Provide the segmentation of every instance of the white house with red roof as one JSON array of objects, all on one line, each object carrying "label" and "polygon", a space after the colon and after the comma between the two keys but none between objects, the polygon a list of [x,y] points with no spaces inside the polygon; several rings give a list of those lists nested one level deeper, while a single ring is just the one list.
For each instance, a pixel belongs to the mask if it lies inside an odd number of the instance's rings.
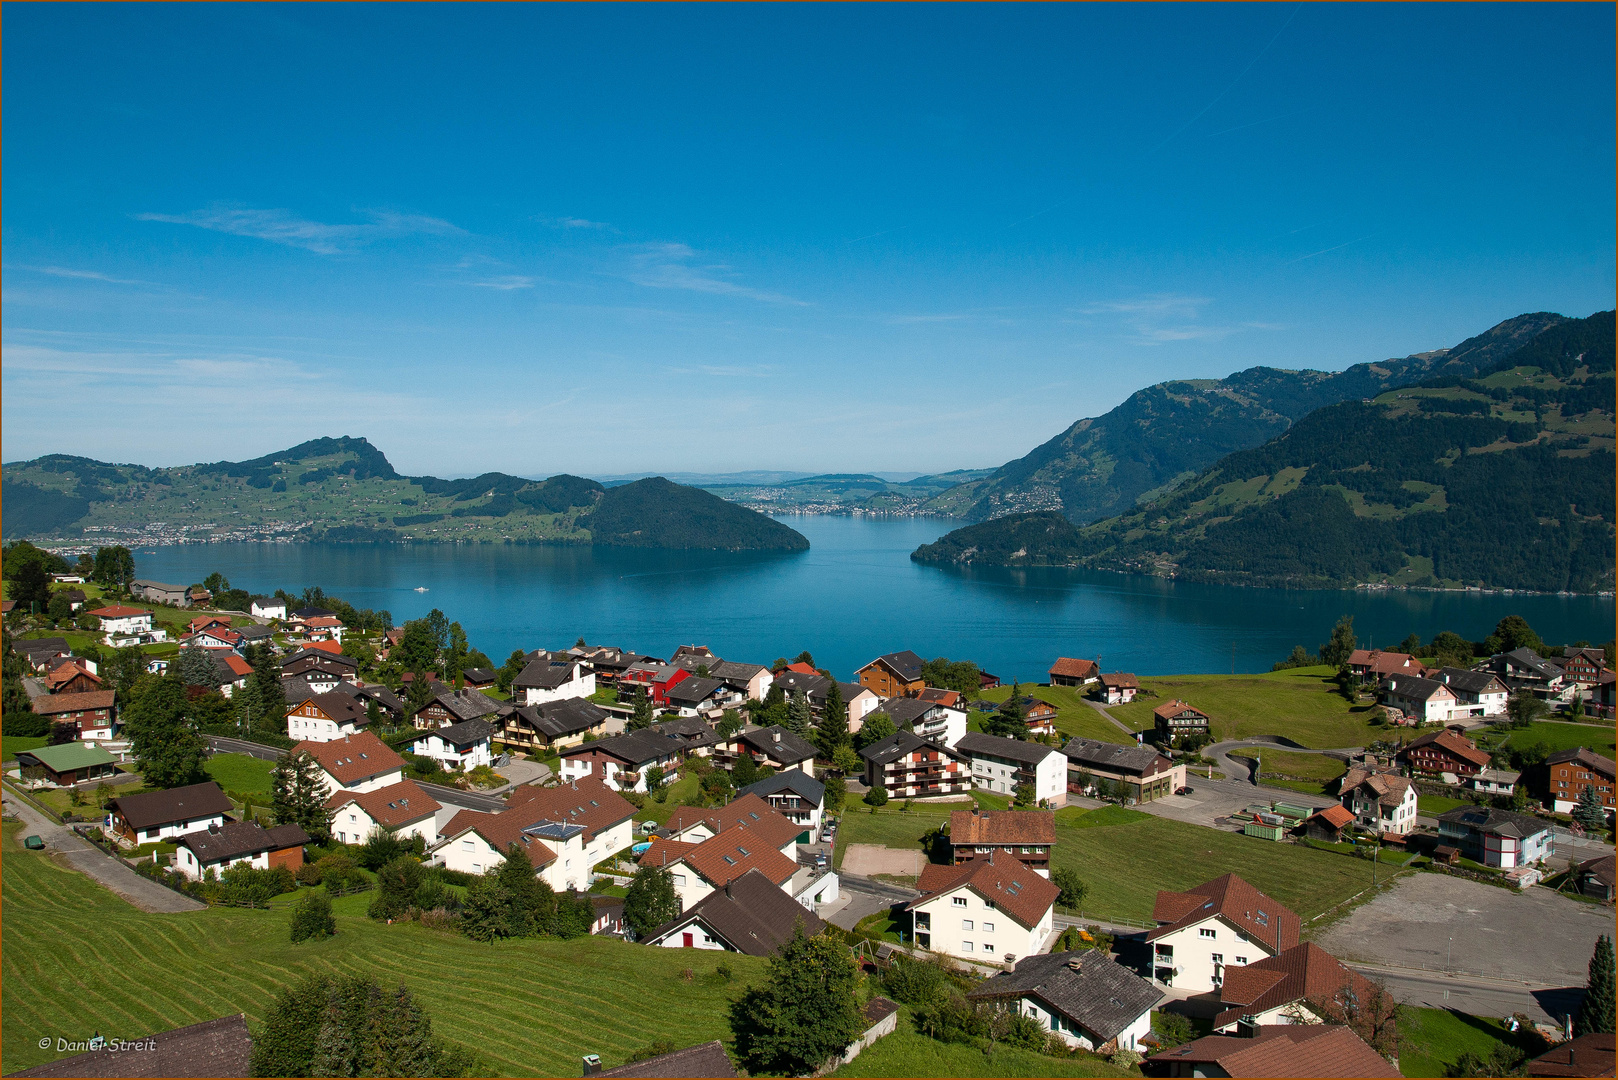
[{"label": "white house with red roof", "polygon": [[150,610],[115,604],[97,609],[87,613],[100,620],[100,628],[109,641],[114,637],[123,637],[153,634],[153,614]]},{"label": "white house with red roof", "polygon": [[328,794],[334,794],[341,790],[360,793],[369,792],[401,782],[403,778],[404,760],[371,732],[360,732],[330,741],[306,741],[297,743],[291,750],[295,754],[306,752],[320,765]]},{"label": "white house with red roof", "polygon": [[804,830],[755,795],[748,795],[717,811],[682,807],[670,821],[670,833],[685,839],[658,838],[639,860],[640,865],[668,868],[683,912],[754,868],[776,885],[793,891],[789,885],[800,870],[796,859],[797,841]]},{"label": "white house with red roof", "polygon": [[345,789],[334,793],[325,804],[332,813],[332,835],[342,843],[363,843],[376,833],[384,833],[406,840],[419,835],[429,847],[437,842],[436,814],[442,806],[410,779],[366,792],[356,792]]},{"label": "white house with red roof", "polygon": [[245,639],[241,634],[228,627],[211,626],[194,633],[181,641],[182,646],[195,647],[209,650],[240,651],[244,646]]},{"label": "white house with red roof", "polygon": [[1152,979],[1158,983],[1198,991],[1220,988],[1227,965],[1245,965],[1272,956],[1298,944],[1301,927],[1300,917],[1235,874],[1227,874],[1183,892],[1159,891],[1152,915],[1158,927],[1146,934],[1145,941],[1152,950]]},{"label": "white house with red roof", "polygon": [[908,905],[916,943],[923,948],[982,964],[997,965],[1044,952],[1054,933],[1054,905],[1060,889],[1015,857],[997,850],[954,866],[927,864],[916,885],[921,896]]},{"label": "white house with red roof", "polygon": [[456,814],[442,830],[442,838],[434,850],[434,859],[449,869],[480,875],[503,864],[512,845],[518,845],[527,855],[538,877],[557,891],[587,889],[593,879],[593,866],[631,844],[634,806],[598,780],[583,780],[547,789],[528,785],[515,789],[506,810],[493,814],[466,809]]}]

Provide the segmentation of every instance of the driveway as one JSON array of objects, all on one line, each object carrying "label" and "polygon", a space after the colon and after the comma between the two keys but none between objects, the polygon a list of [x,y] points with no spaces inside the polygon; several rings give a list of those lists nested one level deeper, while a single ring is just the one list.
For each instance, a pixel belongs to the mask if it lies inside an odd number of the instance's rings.
[{"label": "driveway", "polygon": [[157,913],[187,912],[204,909],[206,905],[182,895],[139,875],[120,859],[110,856],[79,838],[71,829],[56,823],[8,791],[4,795],[4,810],[22,819],[24,828],[17,838],[18,844],[27,835],[39,835],[59,863],[84,873],[142,911]]},{"label": "driveway", "polygon": [[899,876],[918,877],[926,863],[925,854],[919,850],[905,850],[870,844],[850,844],[845,850],[841,870],[846,873],[869,877],[881,874]]},{"label": "driveway", "polygon": [[1481,977],[1555,987],[1583,986],[1596,938],[1612,932],[1613,909],[1570,899],[1540,887],[1521,892],[1433,873],[1407,874],[1392,888],[1330,927],[1316,941],[1321,947],[1348,962],[1439,972],[1454,970]]},{"label": "driveway", "polygon": [[1242,781],[1212,780],[1190,773],[1187,778],[1193,794],[1168,796],[1140,804],[1135,809],[1158,816],[1197,825],[1225,830],[1231,827],[1222,820],[1242,812],[1249,805],[1274,801],[1318,809],[1336,802],[1329,797],[1307,795],[1287,789],[1254,786]]},{"label": "driveway", "polygon": [[542,762],[514,757],[504,765],[498,766],[495,770],[509,781],[508,786],[490,790],[492,794],[503,793],[513,788],[527,784],[544,784],[552,775],[550,767]]}]

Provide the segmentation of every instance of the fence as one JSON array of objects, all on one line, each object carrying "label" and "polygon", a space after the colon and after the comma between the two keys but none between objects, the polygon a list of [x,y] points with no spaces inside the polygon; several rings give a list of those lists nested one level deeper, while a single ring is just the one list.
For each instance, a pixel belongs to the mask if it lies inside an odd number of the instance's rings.
[{"label": "fence", "polygon": [[1053,910],[1056,914],[1085,923],[1093,923],[1137,929],[1150,930],[1156,927],[1156,923],[1098,914],[1054,904]]}]

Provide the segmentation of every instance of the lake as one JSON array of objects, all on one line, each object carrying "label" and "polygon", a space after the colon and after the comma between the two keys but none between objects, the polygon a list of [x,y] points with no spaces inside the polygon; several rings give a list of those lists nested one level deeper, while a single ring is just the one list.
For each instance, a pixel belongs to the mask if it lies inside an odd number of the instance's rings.
[{"label": "lake", "polygon": [[1100,657],[1105,669],[1150,674],[1266,671],[1297,644],[1318,648],[1340,614],[1353,614],[1360,642],[1389,647],[1414,630],[1426,640],[1445,628],[1481,640],[1504,614],[1522,614],[1549,642],[1606,641],[1613,634],[1614,602],[1611,597],[1379,591],[1301,591],[1214,586],[1100,572],[1052,569],[948,569],[911,563],[908,553],[959,524],[936,518],[781,517],[811,540],[811,551],[787,555],[496,545],[201,544],[136,550],[137,576],[181,584],[196,583],[217,569],[236,586],[257,593],[316,585],[358,607],[387,609],[398,623],[438,608],[466,629],[472,644],[499,663],[515,648],[568,647],[578,638],[666,657],[680,644],[705,644],[725,658],[763,663],[809,648],[818,664],[845,678],[878,654],[909,648],[924,656],[969,659],[1006,680],[1041,681],[1055,656]]}]

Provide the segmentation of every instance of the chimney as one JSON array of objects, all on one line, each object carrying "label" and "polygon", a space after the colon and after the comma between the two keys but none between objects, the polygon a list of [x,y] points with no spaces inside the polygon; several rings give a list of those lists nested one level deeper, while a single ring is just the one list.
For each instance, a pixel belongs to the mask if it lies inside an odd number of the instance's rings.
[{"label": "chimney", "polygon": [[1567,1051],[1567,1058],[1566,1065],[1570,1068],[1576,1064],[1576,1048],[1570,1046]]},{"label": "chimney", "polygon": [[1248,1039],[1256,1038],[1259,1031],[1259,1026],[1255,1017],[1249,1014],[1240,1017],[1236,1026],[1236,1037]]},{"label": "chimney", "polygon": [[601,1072],[601,1061],[599,1055],[593,1054],[583,1055],[583,1070],[582,1075],[586,1077],[594,1075]]},{"label": "chimney", "polygon": [[781,740],[781,731],[776,731],[772,733],[774,743],[779,743]]},{"label": "chimney", "polygon": [[1075,973],[1080,973],[1082,968],[1082,962],[1077,959],[1067,960],[1066,967]]}]

